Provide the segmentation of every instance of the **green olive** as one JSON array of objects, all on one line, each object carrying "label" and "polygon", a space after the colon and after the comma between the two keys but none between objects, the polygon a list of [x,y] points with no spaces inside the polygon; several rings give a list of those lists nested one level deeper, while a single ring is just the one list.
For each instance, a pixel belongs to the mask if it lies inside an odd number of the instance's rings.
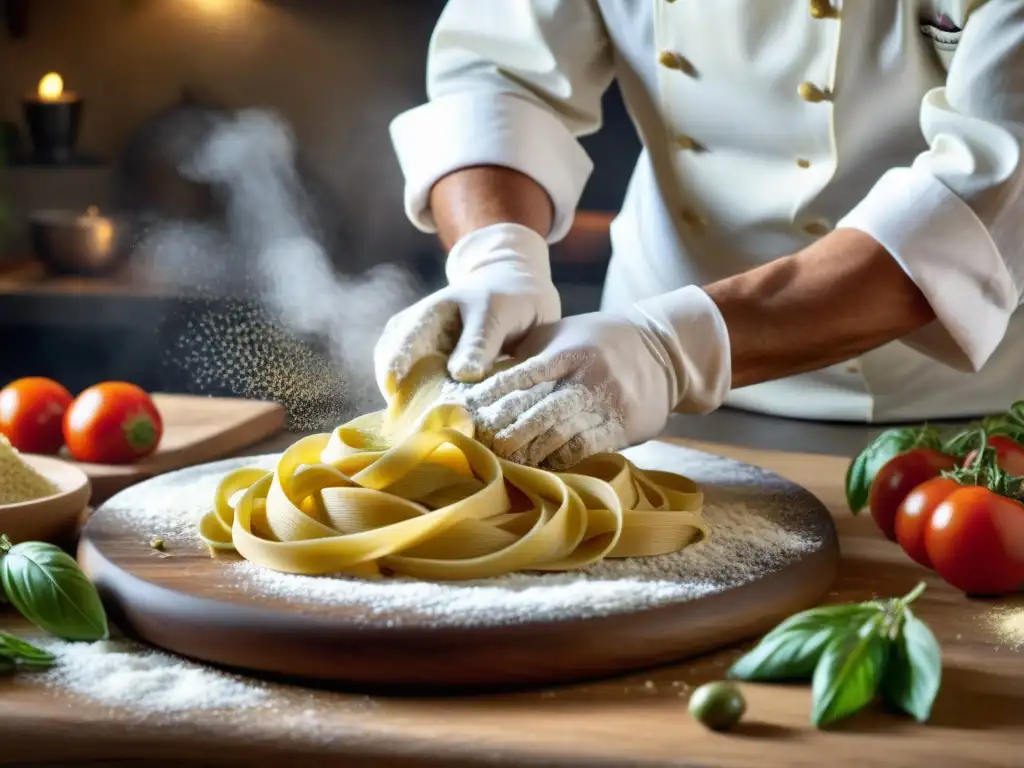
[{"label": "green olive", "polygon": [[746,702],[738,686],[731,682],[719,681],[703,685],[694,691],[689,702],[690,714],[709,729],[717,731],[725,731],[736,725],[746,711]]}]

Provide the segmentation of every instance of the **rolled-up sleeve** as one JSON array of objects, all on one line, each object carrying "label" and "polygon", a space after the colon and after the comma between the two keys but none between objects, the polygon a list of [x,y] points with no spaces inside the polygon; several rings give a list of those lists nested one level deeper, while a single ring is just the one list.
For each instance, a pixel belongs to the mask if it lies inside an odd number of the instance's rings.
[{"label": "rolled-up sleeve", "polygon": [[1005,335],[1007,325],[1024,292],[1024,73],[1024,3],[1019,0],[961,0],[953,14],[964,30],[944,87],[926,93],[921,107],[920,122],[929,149],[918,156],[910,167],[890,169],[838,226],[863,230],[887,248],[928,299],[937,317],[936,322],[903,340],[908,345],[959,370],[980,370]]},{"label": "rolled-up sleeve", "polygon": [[411,222],[422,231],[431,232],[436,228],[429,206],[429,191],[439,179],[458,169],[482,165],[509,167],[534,179],[549,195],[555,212],[549,242],[560,240],[571,228],[574,212],[593,166],[577,138],[597,130],[601,124],[601,100],[613,77],[611,48],[599,10],[592,0],[449,0],[437,23],[430,43],[427,78],[428,102],[399,115],[391,124],[391,136],[405,180],[404,205]]}]

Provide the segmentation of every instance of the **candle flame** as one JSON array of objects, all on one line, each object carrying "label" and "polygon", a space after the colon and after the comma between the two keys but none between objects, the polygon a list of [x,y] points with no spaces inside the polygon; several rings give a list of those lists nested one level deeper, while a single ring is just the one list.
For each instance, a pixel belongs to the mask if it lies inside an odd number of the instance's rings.
[{"label": "candle flame", "polygon": [[41,101],[57,101],[62,97],[64,90],[64,85],[62,77],[54,72],[46,74],[39,82],[38,87],[38,95]]}]

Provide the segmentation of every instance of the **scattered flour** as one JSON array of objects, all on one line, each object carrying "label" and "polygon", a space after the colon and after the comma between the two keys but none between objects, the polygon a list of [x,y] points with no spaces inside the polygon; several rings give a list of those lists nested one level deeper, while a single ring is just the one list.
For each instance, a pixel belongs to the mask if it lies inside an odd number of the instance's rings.
[{"label": "scattered flour", "polygon": [[[338,275],[315,216],[311,200],[296,167],[297,149],[293,130],[278,114],[258,108],[238,111],[230,119],[219,122],[180,170],[195,181],[211,184],[220,192],[225,204],[227,229],[235,249],[248,255],[244,270],[252,281],[262,307],[283,330],[300,339],[316,339],[328,352],[321,360],[304,359],[309,377],[318,375],[316,367],[331,364],[339,371],[329,380],[342,374],[346,398],[356,412],[365,412],[379,403],[380,395],[373,373],[373,348],[389,317],[414,302],[421,290],[412,274],[396,264],[380,263],[356,276]],[[275,382],[289,400],[302,395],[309,384],[298,377],[287,378],[277,374]],[[270,348],[260,353],[259,365],[279,370],[289,363],[275,358]],[[278,342],[281,334],[269,333],[265,323],[255,328],[268,336],[268,342]],[[215,366],[217,355],[208,355],[202,362]]]},{"label": "scattered flour", "polygon": [[38,644],[57,656],[57,665],[45,672],[24,676],[27,680],[70,692],[107,706],[132,711],[138,714],[152,713],[169,714],[188,711],[236,709],[263,707],[270,698],[265,686],[166,655],[125,640],[109,640],[90,643],[73,643],[36,640]]},{"label": "scattered flour", "polygon": [[244,560],[229,568],[239,586],[248,591],[283,598],[301,604],[339,604],[362,609],[368,619],[384,616],[395,625],[403,621],[398,617],[416,614],[434,624],[499,624],[600,616],[694,599],[746,583],[781,566],[814,544],[811,540],[785,530],[741,504],[733,506],[706,505],[705,516],[713,537],[674,554],[645,558],[606,560],[579,572],[552,574],[522,573],[484,580],[446,584],[394,578],[378,582],[336,577],[312,577],[278,573]]},{"label": "scattered flour", "polygon": [[983,618],[989,630],[994,633],[999,642],[1009,647],[1013,650],[1024,650],[1024,607],[997,608]]},{"label": "scattered flour", "polygon": [[346,381],[335,362],[308,343],[290,333],[253,302],[225,300],[193,314],[168,354],[166,363],[186,373],[195,392],[218,392],[227,387],[245,397],[276,402],[284,407],[288,416],[288,428],[295,431],[325,430],[357,415]]},{"label": "scattered flour", "polygon": [[178,171],[186,178],[213,190],[224,212],[207,220],[156,220],[143,227],[133,263],[146,280],[184,297],[180,307],[169,314],[160,334],[174,340],[165,343],[162,364],[183,376],[194,393],[231,394],[277,402],[285,408],[291,428],[297,431],[329,429],[382,403],[373,373],[373,348],[388,319],[417,300],[424,291],[414,273],[399,264],[385,263],[375,253],[370,267],[356,269],[368,260],[330,232],[338,230],[335,202],[320,198],[309,175],[300,173],[293,129],[277,113],[251,108],[218,117],[209,124],[195,127],[197,141],[175,143]]},{"label": "scattered flour", "polygon": [[[424,582],[399,578],[375,581],[338,577],[312,577],[278,573],[244,561],[234,562],[224,570],[225,587],[254,594],[278,597],[312,609],[329,610],[334,604],[358,609],[356,615],[369,624],[489,625],[609,615],[699,598],[747,583],[782,567],[821,544],[821,535],[808,521],[816,519],[818,504],[808,493],[763,470],[675,445],[649,443],[625,452],[638,466],[680,472],[701,483],[705,493],[704,513],[711,532],[709,539],[674,554],[645,558],[607,560],[578,572],[547,574],[520,573],[487,580],[451,583]],[[156,535],[165,538],[168,552],[203,553],[203,546],[195,533],[195,521],[208,509],[222,473],[239,466],[273,467],[276,457],[266,456],[245,460],[233,460],[158,477],[116,495],[99,513],[115,515],[136,532],[143,547]]]}]

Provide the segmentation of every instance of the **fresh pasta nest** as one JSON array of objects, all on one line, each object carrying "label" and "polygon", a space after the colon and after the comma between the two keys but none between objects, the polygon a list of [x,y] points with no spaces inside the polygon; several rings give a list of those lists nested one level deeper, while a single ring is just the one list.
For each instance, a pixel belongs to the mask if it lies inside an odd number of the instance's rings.
[{"label": "fresh pasta nest", "polygon": [[276,571],[310,575],[345,574],[369,577],[391,574],[426,580],[463,580],[493,577],[517,571],[564,571],[580,568],[608,557],[637,557],[671,553],[708,536],[701,514],[702,494],[693,481],[672,473],[640,470],[618,453],[593,456],[566,473],[555,473],[503,461],[475,439],[471,414],[456,404],[436,404],[445,378],[444,360],[431,358],[420,363],[399,388],[392,388],[387,409],[356,418],[332,432],[300,439],[283,453],[273,471],[245,467],[227,474],[218,485],[212,510],[200,520],[200,535],[213,552],[234,550],[246,559]]}]

